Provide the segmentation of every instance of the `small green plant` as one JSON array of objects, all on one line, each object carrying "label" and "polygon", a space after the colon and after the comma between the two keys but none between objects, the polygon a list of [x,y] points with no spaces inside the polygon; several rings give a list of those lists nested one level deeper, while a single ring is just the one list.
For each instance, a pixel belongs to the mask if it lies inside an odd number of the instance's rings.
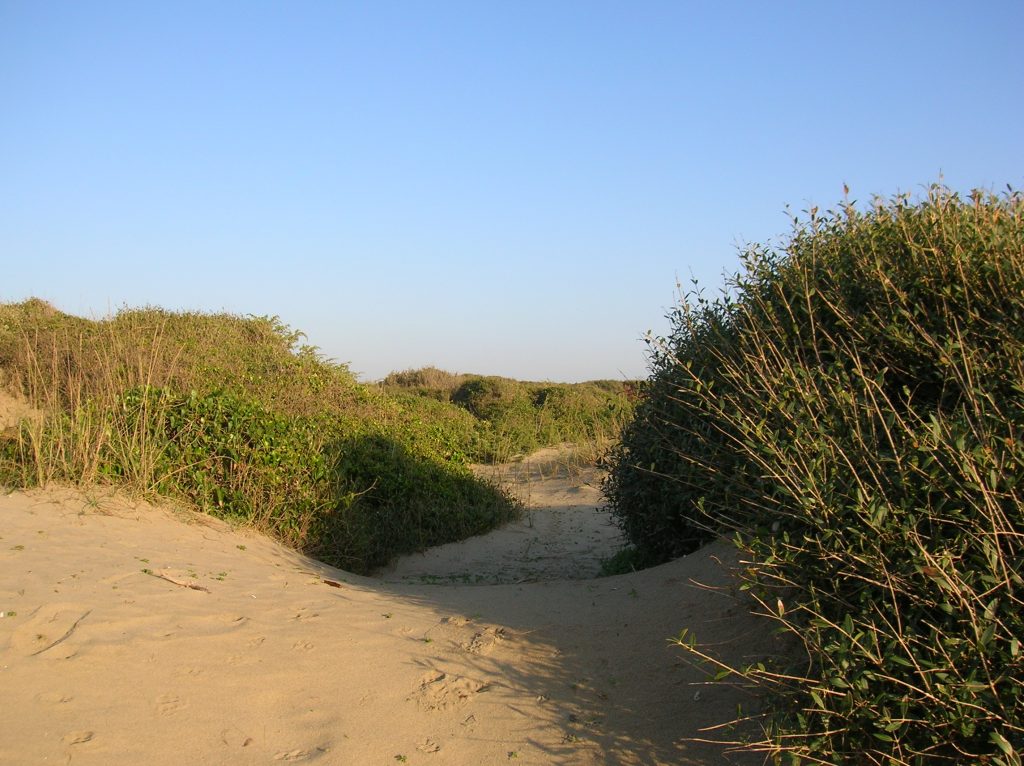
[{"label": "small green plant", "polygon": [[626,574],[642,569],[650,565],[650,558],[634,546],[628,546],[602,562],[599,574],[602,577]]}]

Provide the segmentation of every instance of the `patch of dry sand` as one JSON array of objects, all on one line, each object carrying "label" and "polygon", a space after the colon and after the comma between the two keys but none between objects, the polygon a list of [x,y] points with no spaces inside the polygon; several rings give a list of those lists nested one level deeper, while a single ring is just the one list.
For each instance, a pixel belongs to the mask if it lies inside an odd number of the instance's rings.
[{"label": "patch of dry sand", "polygon": [[[687,626],[734,661],[761,655],[772,626],[750,616],[728,573],[736,554],[722,543],[667,565],[618,578],[478,586],[385,583],[330,568],[247,531],[117,498],[71,492],[32,492],[0,496],[0,763],[103,764],[261,764],[299,762],[330,764],[716,764],[732,762],[717,748],[684,741],[754,701],[742,690],[706,681],[666,639]],[[748,755],[735,763],[760,763]]]}]

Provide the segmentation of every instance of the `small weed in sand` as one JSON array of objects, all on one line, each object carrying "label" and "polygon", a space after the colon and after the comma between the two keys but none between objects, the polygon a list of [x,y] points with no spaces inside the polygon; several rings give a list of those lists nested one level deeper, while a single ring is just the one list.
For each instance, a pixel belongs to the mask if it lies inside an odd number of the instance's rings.
[{"label": "small weed in sand", "polygon": [[629,546],[619,551],[609,558],[602,562],[599,576],[604,577],[632,573],[656,563],[634,546]]},{"label": "small weed in sand", "polygon": [[246,546],[243,544],[239,544],[236,546],[238,550],[244,551],[246,550]]}]

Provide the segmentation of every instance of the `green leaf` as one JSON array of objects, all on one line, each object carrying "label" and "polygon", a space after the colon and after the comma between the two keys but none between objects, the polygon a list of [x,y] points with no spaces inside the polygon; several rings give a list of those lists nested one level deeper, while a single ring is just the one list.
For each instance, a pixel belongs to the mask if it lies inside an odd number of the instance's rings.
[{"label": "green leaf", "polygon": [[997,745],[1004,754],[1012,757],[1014,754],[1014,749],[1010,742],[1000,733],[996,731],[992,731],[990,734],[990,741]]}]

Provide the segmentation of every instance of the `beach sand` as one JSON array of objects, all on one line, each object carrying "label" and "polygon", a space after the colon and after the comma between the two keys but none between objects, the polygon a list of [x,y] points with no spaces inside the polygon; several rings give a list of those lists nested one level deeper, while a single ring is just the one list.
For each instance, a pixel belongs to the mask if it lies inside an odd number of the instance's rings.
[{"label": "beach sand", "polygon": [[686,741],[757,703],[748,691],[726,684],[712,684],[669,639],[686,627],[734,663],[764,655],[773,624],[752,616],[730,573],[737,555],[724,541],[663,566],[627,575],[592,580],[601,559],[621,543],[600,503],[595,474],[586,469],[552,470],[550,454],[532,464],[548,466],[527,481],[511,478],[515,491],[528,493],[530,511],[523,521],[485,536],[403,559],[375,578],[354,576],[290,551],[263,536],[199,515],[133,501],[104,490],[15,492],[0,499],[0,762],[16,764],[260,764],[296,762],[330,764],[682,764],[761,763],[760,756],[723,754],[722,748]]}]

